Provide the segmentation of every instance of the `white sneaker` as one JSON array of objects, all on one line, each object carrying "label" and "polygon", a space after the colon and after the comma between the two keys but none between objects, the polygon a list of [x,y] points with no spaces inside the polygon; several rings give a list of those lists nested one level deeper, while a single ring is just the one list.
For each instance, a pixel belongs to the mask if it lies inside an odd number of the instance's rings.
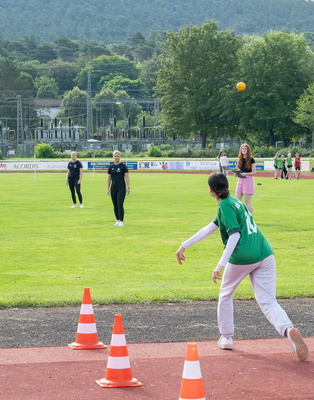
[{"label": "white sneaker", "polygon": [[78,207],[75,203],[71,208],[77,208]]},{"label": "white sneaker", "polygon": [[114,226],[118,226],[120,221],[117,220],[115,224],[114,225]]},{"label": "white sneaker", "polygon": [[80,208],[84,208],[84,205],[82,204],[81,203]]},{"label": "white sneaker", "polygon": [[118,226],[124,226],[124,223],[121,221],[119,221]]},{"label": "white sneaker", "polygon": [[300,361],[305,361],[308,357],[308,348],[304,341],[302,336],[300,332],[297,328],[288,328],[287,333],[288,338],[292,346],[292,352],[296,353],[297,356]]},{"label": "white sneaker", "polygon": [[231,337],[224,337],[222,334],[220,338],[219,337],[218,346],[219,348],[227,350],[232,350],[233,348],[233,341]]}]

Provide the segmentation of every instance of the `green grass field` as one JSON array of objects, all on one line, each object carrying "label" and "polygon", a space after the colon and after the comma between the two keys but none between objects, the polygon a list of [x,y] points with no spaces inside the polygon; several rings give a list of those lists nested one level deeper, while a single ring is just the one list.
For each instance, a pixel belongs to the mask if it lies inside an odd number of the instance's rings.
[{"label": "green grass field", "polygon": [[[71,209],[70,191],[65,184],[65,173],[0,173],[1,231],[0,307],[80,305],[84,287],[90,287],[94,304],[119,302],[174,301],[216,299],[220,288],[211,281],[211,274],[218,262],[223,248],[218,232],[185,251],[187,259],[183,267],[178,265],[175,258],[175,253],[181,242],[211,221],[216,216],[217,202],[208,194],[206,174],[130,173],[132,192],[127,198],[125,204],[125,227],[116,227],[111,200],[106,194],[106,173],[84,173],[82,188],[85,209]],[[253,200],[255,220],[274,248],[277,262],[277,297],[314,297],[313,240],[313,180],[276,181],[271,178],[255,178],[256,190]],[[252,298],[252,291],[248,278],[237,289],[235,297],[243,299]],[[231,193],[234,194],[236,177],[229,177]]]}]

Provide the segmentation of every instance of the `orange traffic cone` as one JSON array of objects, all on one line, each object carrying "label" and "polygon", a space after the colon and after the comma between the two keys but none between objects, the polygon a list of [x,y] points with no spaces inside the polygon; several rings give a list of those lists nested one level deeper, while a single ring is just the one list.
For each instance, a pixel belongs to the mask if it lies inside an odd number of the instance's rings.
[{"label": "orange traffic cone", "polygon": [[205,400],[205,396],[201,373],[197,347],[196,343],[188,343],[183,373],[179,400]]},{"label": "orange traffic cone", "polygon": [[124,331],[122,320],[122,315],[116,314],[114,319],[114,323],[111,342],[107,365],[107,369],[105,378],[96,381],[102,388],[119,387],[128,387],[143,386],[136,378],[132,378],[132,374],[130,364]]},{"label": "orange traffic cone", "polygon": [[76,341],[68,345],[72,349],[103,349],[108,347],[101,342],[99,342],[93,310],[93,308],[89,288],[84,288],[84,292],[82,302],[78,324],[76,339]]}]

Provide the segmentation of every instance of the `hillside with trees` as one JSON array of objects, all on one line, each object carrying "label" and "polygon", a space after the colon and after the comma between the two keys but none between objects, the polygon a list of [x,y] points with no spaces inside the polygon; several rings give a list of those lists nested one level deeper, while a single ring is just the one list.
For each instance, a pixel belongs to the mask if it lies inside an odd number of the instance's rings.
[{"label": "hillside with trees", "polygon": [[39,42],[50,42],[59,36],[65,36],[73,40],[92,40],[101,41],[107,44],[125,42],[127,37],[133,36],[135,32],[140,31],[146,37],[152,30],[177,31],[185,25],[200,25],[209,20],[216,20],[221,30],[230,29],[239,35],[248,34],[262,34],[270,30],[283,30],[299,32],[314,32],[314,2],[307,0],[163,0],[134,0],[130,1],[122,0],[44,0],[8,0],[2,2],[0,10],[1,38],[9,40],[18,40],[26,36],[34,35]]},{"label": "hillside with trees", "polygon": [[[312,105],[314,73],[314,33],[309,32],[300,34],[294,32],[272,31],[259,35],[238,35],[231,30],[221,30],[217,21],[210,20],[201,25],[186,25],[176,32],[153,30],[145,37],[139,30],[126,38],[125,42],[107,44],[103,41],[89,40],[75,40],[63,35],[57,36],[51,41],[41,41],[33,35],[25,36],[18,40],[0,39],[0,133],[2,126],[4,134],[0,141],[16,142],[18,128],[21,136],[21,124],[24,128],[25,141],[34,139],[34,132],[40,126],[44,128],[52,124],[49,108],[52,100],[60,106],[54,124],[73,124],[81,128],[80,138],[93,137],[98,139],[119,132],[129,138],[136,138],[146,130],[161,132],[164,137],[194,140],[202,138],[203,147],[224,137],[249,139],[259,145],[272,145],[280,140],[287,145],[300,140],[314,144],[313,118],[314,112]],[[247,83],[247,90],[239,93],[234,86],[241,80]],[[17,110],[23,117],[23,123],[17,123]]]}]

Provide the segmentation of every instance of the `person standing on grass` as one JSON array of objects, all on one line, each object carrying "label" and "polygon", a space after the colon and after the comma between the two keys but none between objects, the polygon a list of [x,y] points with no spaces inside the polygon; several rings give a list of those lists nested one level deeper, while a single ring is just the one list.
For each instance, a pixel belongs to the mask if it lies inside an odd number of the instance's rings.
[{"label": "person standing on grass", "polygon": [[237,169],[241,171],[245,178],[239,178],[237,183],[235,197],[241,201],[243,196],[244,196],[245,203],[249,211],[253,216],[252,196],[255,192],[253,175],[257,174],[256,173],[256,166],[254,158],[252,156],[252,152],[250,146],[247,144],[242,144],[240,148],[238,156]]},{"label": "person standing on grass", "polygon": [[277,161],[277,175],[275,179],[282,179],[283,162],[283,160],[280,154],[278,152]]},{"label": "person standing on grass", "polygon": [[[244,278],[249,275],[257,303],[270,323],[272,323],[280,335],[289,339],[293,350],[300,361],[305,361],[308,356],[308,349],[299,330],[295,328],[286,313],[278,303],[276,299],[276,266],[272,248],[266,239],[259,230],[252,216],[245,205],[240,201],[229,194],[228,181],[224,174],[215,172],[209,176],[208,183],[210,195],[218,201],[218,212],[216,218],[209,224],[183,243],[176,252],[176,257],[179,264],[186,260],[184,253],[187,248],[207,237],[218,229],[220,229],[221,238],[225,246],[222,256],[212,274],[212,279],[215,284],[222,278],[217,313],[219,330],[221,335],[217,345],[223,350],[233,350],[234,321],[233,308],[233,294],[237,287]],[[225,268],[223,278],[221,273]]]},{"label": "person standing on grass", "polygon": [[300,175],[301,165],[301,160],[299,154],[300,153],[296,153],[294,161],[294,166],[296,175],[296,179],[298,180]]},{"label": "person standing on grass", "polygon": [[281,155],[281,156],[283,164],[282,172],[281,175],[281,179],[288,179],[288,172],[286,166],[286,160],[284,154]]},{"label": "person standing on grass", "polygon": [[111,196],[112,202],[114,206],[114,211],[116,219],[115,226],[124,226],[124,202],[126,194],[130,194],[129,172],[127,166],[121,162],[121,154],[117,149],[113,153],[114,163],[110,165],[108,169],[107,186],[107,194]]},{"label": "person standing on grass", "polygon": [[286,159],[287,165],[288,175],[287,175],[289,180],[291,180],[292,168],[293,164],[292,163],[291,153],[289,152],[287,157]]},{"label": "person standing on grass", "polygon": [[222,171],[221,158],[223,154],[223,152],[220,152],[218,156],[217,155],[216,159],[219,163],[219,168],[220,172],[224,172]]},{"label": "person standing on grass", "polygon": [[69,187],[70,189],[73,202],[73,206],[70,208],[77,208],[76,197],[75,191],[76,191],[80,204],[80,208],[84,208],[82,196],[80,187],[81,187],[82,176],[83,172],[83,166],[81,162],[77,159],[77,153],[75,152],[71,152],[71,160],[68,164],[68,169],[66,177],[66,183]]},{"label": "person standing on grass", "polygon": [[223,172],[225,176],[228,176],[228,169],[229,163],[226,153],[223,153],[220,159],[221,169],[222,167],[222,174]]},{"label": "person standing on grass", "polygon": [[275,168],[274,178],[277,179],[278,169],[277,162],[277,158],[279,155],[277,152],[274,158],[274,170]]}]

